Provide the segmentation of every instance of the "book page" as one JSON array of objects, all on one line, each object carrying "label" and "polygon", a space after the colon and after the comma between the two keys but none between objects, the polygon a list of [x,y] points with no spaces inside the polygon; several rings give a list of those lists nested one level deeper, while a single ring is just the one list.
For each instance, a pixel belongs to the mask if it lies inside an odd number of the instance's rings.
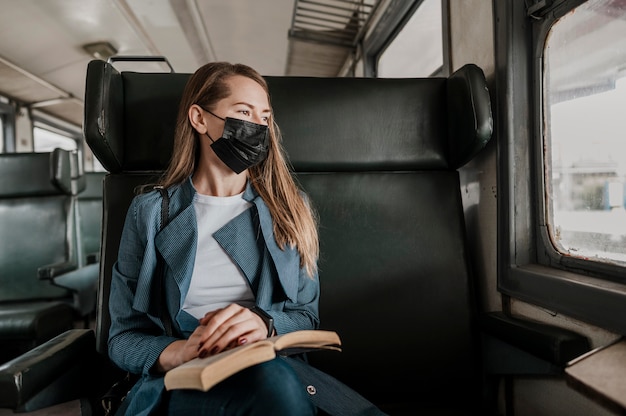
[{"label": "book page", "polygon": [[301,330],[268,338],[268,340],[274,342],[275,348],[277,350],[282,350],[288,348],[296,348],[311,349],[322,348],[340,350],[341,340],[335,331],[316,330]]},{"label": "book page", "polygon": [[231,349],[215,355],[204,358],[197,358],[189,361],[167,372],[164,379],[166,389],[196,389],[205,391],[222,380],[239,371],[252,365],[271,360],[275,357],[275,352],[272,344],[266,340],[264,340]]}]

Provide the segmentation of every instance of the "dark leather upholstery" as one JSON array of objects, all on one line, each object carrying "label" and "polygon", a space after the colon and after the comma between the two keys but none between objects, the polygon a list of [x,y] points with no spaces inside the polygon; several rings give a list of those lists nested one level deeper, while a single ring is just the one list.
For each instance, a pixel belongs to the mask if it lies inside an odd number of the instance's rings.
[{"label": "dark leather upholstery", "polygon": [[[90,314],[95,313],[98,266],[82,267],[87,264],[82,259],[81,235],[77,232],[80,227],[77,195],[85,190],[86,179],[79,166],[77,153],[57,149],[50,153],[17,153],[0,155],[0,260],[2,287],[0,294],[0,338],[4,346],[0,358],[4,361],[28,350],[73,327],[73,320],[80,317],[88,321]],[[100,230],[99,213],[98,222],[95,226],[94,249],[99,251]]]},{"label": "dark leather upholstery", "polygon": [[579,335],[573,331],[520,317],[508,316],[501,312],[491,312],[481,315],[481,326],[486,333],[495,335],[502,341],[514,346],[523,346],[524,350],[536,357],[555,366],[563,368],[568,362],[590,350],[590,344],[588,339]]},{"label": "dark leather upholstery", "polygon": [[[298,170],[315,170],[321,164],[332,166],[341,165],[341,169],[375,169],[382,165],[399,170],[412,166],[423,168],[459,167],[483,148],[491,137],[492,123],[490,106],[482,107],[479,101],[490,100],[482,72],[476,65],[467,65],[464,70],[452,75],[449,79],[439,78],[405,80],[375,79],[267,77],[272,90],[272,101],[291,161]],[[85,109],[85,138],[103,166],[111,173],[150,171],[161,171],[166,168],[171,152],[176,113],[171,107],[179,103],[182,91],[189,74],[117,72],[112,66],[91,62],[88,71],[86,93],[93,104]],[[297,110],[300,103],[306,105],[307,100],[324,100],[307,106],[307,115]],[[373,137],[393,141],[393,146],[381,146]],[[290,130],[297,134],[298,140],[289,140]],[[337,116],[337,108],[345,108],[345,114]],[[295,83],[299,84],[296,92],[288,89]],[[325,138],[318,136],[319,129],[323,129]],[[376,123],[370,121],[372,115],[377,115]],[[461,115],[462,106],[470,112]],[[448,105],[454,113],[448,116]],[[448,127],[448,117],[454,125]],[[119,137],[130,138],[120,142]],[[369,87],[374,81],[376,88]]]},{"label": "dark leather upholstery", "polygon": [[76,267],[71,263],[70,244],[68,240],[68,224],[71,219],[71,181],[70,156],[68,152],[58,149],[51,153],[0,154],[0,362],[6,361],[73,327],[72,311],[69,305],[73,295],[66,289],[56,287],[38,278],[38,274],[45,269],[48,274],[58,274]]},{"label": "dark leather upholstery", "polygon": [[[383,407],[397,411],[458,406],[464,411],[477,408],[480,389],[480,364],[474,316],[471,276],[468,268],[459,180],[456,168],[485,146],[492,134],[490,102],[482,70],[470,64],[448,79],[363,79],[268,77],[275,115],[283,134],[285,147],[298,178],[321,216],[321,326],[339,331],[345,345],[342,354],[311,353],[310,359],[323,369],[351,385]],[[105,218],[100,307],[106,311],[111,266],[115,260],[124,216],[135,186],[151,179],[166,166],[171,149],[176,110],[187,75],[119,73],[103,62],[91,62],[87,78],[85,135],[96,157],[112,173],[105,178]],[[105,311],[99,317],[97,345],[104,354],[109,321]],[[455,391],[455,401],[446,399]],[[451,118],[460,125],[449,126]]]},{"label": "dark leather upholstery", "polygon": [[[0,365],[0,408],[12,408],[21,412],[35,410],[74,399],[78,397],[88,397],[92,383],[97,383],[98,372],[93,372],[94,364],[97,360],[93,346],[94,342],[93,331],[86,329],[71,329],[53,338],[45,344],[28,351],[19,358]],[[91,383],[83,382],[90,379]],[[60,366],[63,370],[58,372]],[[92,414],[88,412],[83,414]]]},{"label": "dark leather upholstery", "polygon": [[68,303],[57,301],[30,301],[0,302],[0,363],[3,363],[26,352],[73,327],[73,313]]},{"label": "dark leather upholstery", "polygon": [[[453,84],[445,78],[388,80],[356,79],[269,79],[276,118],[283,133],[285,145],[300,182],[319,211],[321,240],[320,274],[322,294],[320,307],[322,326],[338,330],[344,342],[344,352],[340,354],[310,354],[310,361],[351,385],[371,399],[396,411],[461,405],[461,409],[472,408],[480,396],[480,365],[474,318],[472,289],[465,245],[463,214],[456,162],[467,159],[486,144],[491,135],[490,103],[482,72],[471,64],[453,75],[451,79],[464,78],[467,82]],[[477,119],[478,128],[449,137],[448,121],[453,117]],[[457,94],[468,101],[457,105],[458,114],[448,113],[449,97]],[[453,151],[449,144],[465,148],[470,154],[450,160]],[[447,399],[453,390],[458,400],[452,403]]]}]

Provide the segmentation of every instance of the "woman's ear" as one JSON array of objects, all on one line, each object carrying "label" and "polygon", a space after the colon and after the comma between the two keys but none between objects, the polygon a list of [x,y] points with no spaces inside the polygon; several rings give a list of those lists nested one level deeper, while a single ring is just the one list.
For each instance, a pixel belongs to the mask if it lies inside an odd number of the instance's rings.
[{"label": "woman's ear", "polygon": [[188,111],[188,117],[192,125],[196,131],[200,134],[204,134],[208,132],[208,127],[206,123],[202,109],[196,104],[193,104]]}]

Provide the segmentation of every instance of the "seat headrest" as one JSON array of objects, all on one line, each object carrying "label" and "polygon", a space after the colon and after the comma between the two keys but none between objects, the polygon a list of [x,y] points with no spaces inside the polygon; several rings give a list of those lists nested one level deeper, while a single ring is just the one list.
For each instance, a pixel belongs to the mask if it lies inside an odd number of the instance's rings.
[{"label": "seat headrest", "polygon": [[[447,78],[380,79],[365,78],[266,77],[276,118],[284,139],[284,145],[295,171],[407,170],[418,169],[455,169],[465,163],[489,141],[492,131],[491,103],[482,69],[469,63]],[[85,102],[85,136],[88,144],[103,166],[111,172],[164,170],[169,162],[178,107],[184,86],[190,74],[118,72],[112,65],[101,61],[93,61],[88,65]]]},{"label": "seat headrest", "polygon": [[160,171],[167,167],[171,153],[178,106],[186,82],[191,74],[118,72],[111,64],[95,59],[88,64],[86,81],[84,135],[88,144],[105,169],[114,173],[126,171]]},{"label": "seat headrest", "polygon": [[62,149],[56,149],[49,153],[8,153],[0,154],[0,197],[8,198],[30,196],[38,196],[60,194],[70,195],[72,191],[72,178],[70,160],[70,152]]}]

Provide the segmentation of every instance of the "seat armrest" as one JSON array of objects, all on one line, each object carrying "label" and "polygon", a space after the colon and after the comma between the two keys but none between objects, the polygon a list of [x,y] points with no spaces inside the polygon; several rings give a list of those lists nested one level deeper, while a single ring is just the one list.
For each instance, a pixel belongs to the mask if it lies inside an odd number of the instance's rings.
[{"label": "seat armrest", "polygon": [[74,270],[78,267],[76,263],[72,262],[62,262],[43,266],[38,268],[38,276],[40,280],[50,280],[58,276]]},{"label": "seat armrest", "polygon": [[98,373],[93,371],[93,364],[98,363],[95,347],[95,338],[93,330],[87,329],[76,329],[67,331],[26,353],[12,360],[0,365],[0,408],[11,408],[15,410],[32,410],[36,408],[48,406],[81,397],[86,394],[86,390]]},{"label": "seat armrest", "polygon": [[73,295],[73,308],[78,312],[80,316],[87,316],[95,310],[97,298],[97,289],[99,273],[99,262],[75,269],[69,270],[65,273],[50,279],[50,283],[54,285],[71,291]]},{"label": "seat armrest", "polygon": [[567,362],[589,351],[590,345],[588,338],[575,332],[559,327],[522,318],[509,316],[501,312],[488,312],[481,315],[481,330],[485,333],[559,367],[564,368]]}]

